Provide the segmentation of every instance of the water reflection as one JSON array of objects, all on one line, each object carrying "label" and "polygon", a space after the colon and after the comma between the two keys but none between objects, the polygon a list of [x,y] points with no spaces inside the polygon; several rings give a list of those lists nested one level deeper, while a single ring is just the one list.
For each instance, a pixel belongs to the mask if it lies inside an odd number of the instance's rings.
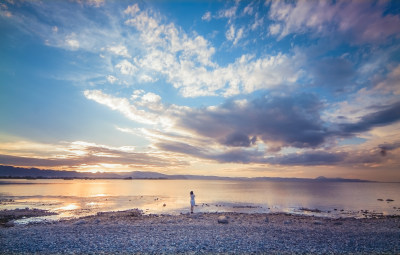
[{"label": "water reflection", "polygon": [[64,211],[75,210],[81,207],[79,206],[75,203],[71,203],[71,204],[66,205],[62,207],[56,208],[55,211]]},{"label": "water reflection", "polygon": [[[134,208],[138,208],[148,213],[161,213],[176,214],[189,212],[190,190],[195,192],[197,206],[194,211],[207,212],[223,211],[254,212],[283,212],[305,214],[315,214],[314,209],[320,209],[319,215],[361,214],[361,209],[389,214],[400,214],[400,185],[387,183],[320,183],[298,182],[210,181],[186,180],[26,180],[22,181],[7,180],[8,185],[0,185],[0,201],[0,209],[31,208],[43,209],[58,212],[60,217],[84,216],[103,211],[125,210]],[[391,203],[385,202],[387,198],[394,199]],[[312,211],[300,210],[300,208],[310,209]],[[14,202],[5,202],[10,199]],[[378,201],[380,197],[384,201]]]}]

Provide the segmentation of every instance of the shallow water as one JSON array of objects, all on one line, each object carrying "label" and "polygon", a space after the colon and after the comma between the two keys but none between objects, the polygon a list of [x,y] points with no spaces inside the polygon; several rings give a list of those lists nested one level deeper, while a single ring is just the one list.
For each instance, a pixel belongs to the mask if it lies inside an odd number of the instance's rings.
[{"label": "shallow water", "polygon": [[[2,179],[0,183],[0,209],[33,208],[49,210],[58,213],[58,215],[31,219],[24,221],[31,221],[47,219],[56,219],[91,215],[101,211],[113,211],[139,208],[146,213],[171,214],[188,213],[190,209],[190,200],[189,193],[192,189],[196,196],[196,212],[224,212],[228,211],[250,213],[282,212],[330,217],[366,217],[372,214],[395,215],[400,215],[400,183],[359,183],[337,182],[307,182],[259,181],[173,180],[43,180],[10,180]],[[387,199],[395,200],[388,203]]]}]

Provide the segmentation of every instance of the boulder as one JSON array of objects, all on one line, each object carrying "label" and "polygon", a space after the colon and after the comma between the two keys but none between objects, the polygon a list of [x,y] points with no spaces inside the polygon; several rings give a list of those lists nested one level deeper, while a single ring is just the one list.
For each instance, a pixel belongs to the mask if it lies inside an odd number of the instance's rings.
[{"label": "boulder", "polygon": [[3,225],[6,227],[14,227],[15,225],[14,221],[12,220],[7,222]]},{"label": "boulder", "polygon": [[228,224],[228,218],[226,216],[222,215],[218,217],[218,223],[223,224]]}]

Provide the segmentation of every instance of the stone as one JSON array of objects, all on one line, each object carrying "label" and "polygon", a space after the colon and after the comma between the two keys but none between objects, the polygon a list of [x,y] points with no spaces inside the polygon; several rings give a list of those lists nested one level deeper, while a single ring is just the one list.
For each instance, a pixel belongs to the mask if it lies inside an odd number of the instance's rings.
[{"label": "stone", "polygon": [[218,217],[218,223],[223,224],[228,224],[228,218],[226,216],[222,215]]},{"label": "stone", "polygon": [[265,219],[265,223],[269,223],[269,218],[267,216]]},{"label": "stone", "polygon": [[77,225],[81,225],[86,224],[86,221],[84,220],[79,220],[73,224]]},{"label": "stone", "polygon": [[12,220],[7,222],[3,225],[6,227],[14,227],[15,225],[14,221]]},{"label": "stone", "polygon": [[312,222],[314,223],[312,224],[319,225],[323,225],[323,222],[318,220],[316,220]]}]

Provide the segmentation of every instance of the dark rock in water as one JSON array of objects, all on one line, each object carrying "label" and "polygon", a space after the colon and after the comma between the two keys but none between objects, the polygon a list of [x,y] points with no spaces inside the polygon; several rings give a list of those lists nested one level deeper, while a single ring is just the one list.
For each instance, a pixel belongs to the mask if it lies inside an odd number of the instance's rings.
[{"label": "dark rock in water", "polygon": [[269,218],[267,216],[265,219],[265,223],[269,223]]},{"label": "dark rock in water", "polygon": [[323,222],[318,220],[316,220],[312,222],[314,223],[312,224],[317,225],[323,225]]},{"label": "dark rock in water", "polygon": [[218,223],[223,224],[228,224],[228,218],[226,216],[222,215],[223,216],[219,216],[218,219]]},{"label": "dark rock in water", "polygon": [[15,225],[14,221],[12,220],[7,222],[3,225],[6,227],[14,227]]},{"label": "dark rock in water", "polygon": [[284,221],[284,224],[287,225],[292,224],[292,223],[289,219],[288,221]]},{"label": "dark rock in water", "polygon": [[73,224],[77,225],[82,225],[88,223],[84,220],[79,220]]},{"label": "dark rock in water", "polygon": [[338,221],[336,222],[332,223],[335,225],[343,225],[343,222]]}]

